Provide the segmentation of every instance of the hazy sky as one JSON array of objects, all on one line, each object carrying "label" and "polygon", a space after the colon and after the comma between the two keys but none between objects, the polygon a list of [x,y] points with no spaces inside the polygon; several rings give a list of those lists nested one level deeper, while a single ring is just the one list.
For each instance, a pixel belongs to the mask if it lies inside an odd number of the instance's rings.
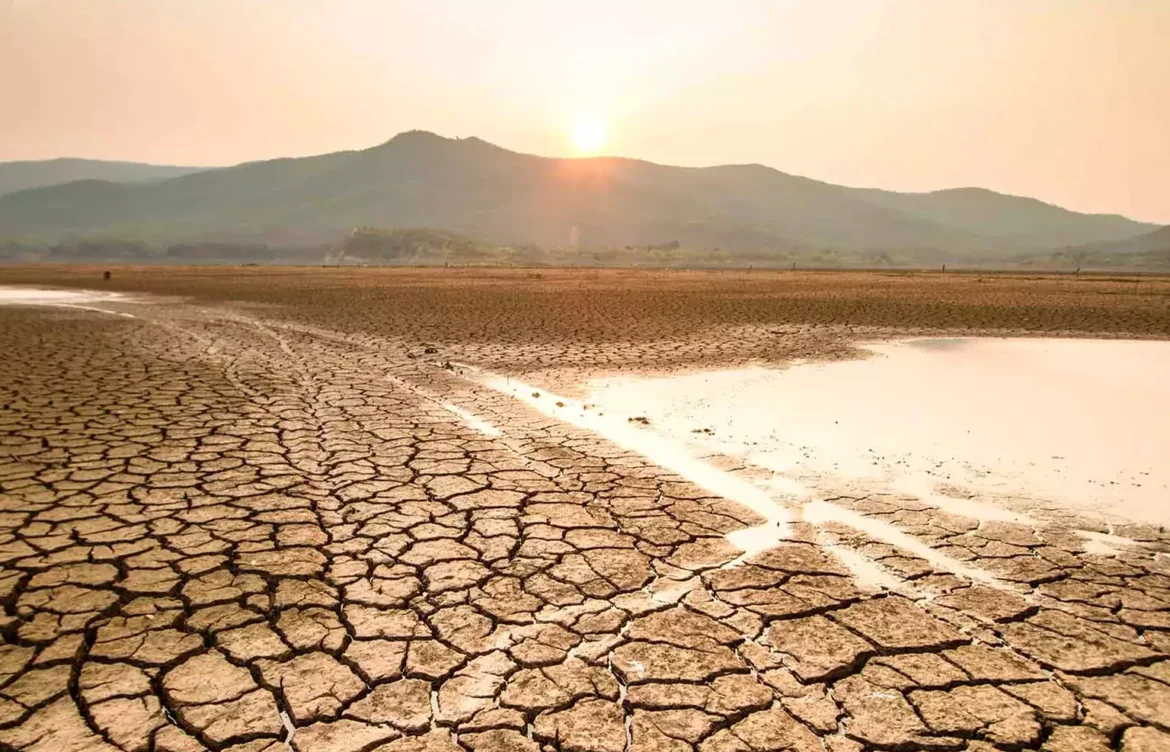
[{"label": "hazy sky", "polygon": [[565,0],[418,0],[0,0],[0,160],[77,156],[186,164],[218,164],[372,146],[405,129],[427,129],[450,137],[475,135],[513,150],[566,157],[577,153],[571,133],[582,117],[606,123],[605,153],[683,165],[755,162],[837,183],[916,191],[971,184],[1039,198],[1079,210],[1123,213],[1144,220],[1170,222],[1170,0]]}]

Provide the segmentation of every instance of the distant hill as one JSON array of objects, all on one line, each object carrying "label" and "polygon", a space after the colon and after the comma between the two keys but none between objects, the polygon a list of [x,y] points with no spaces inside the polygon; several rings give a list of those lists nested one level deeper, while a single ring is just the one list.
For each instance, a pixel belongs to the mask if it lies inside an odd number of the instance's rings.
[{"label": "distant hill", "polygon": [[1101,243],[1089,244],[1081,247],[1068,249],[1073,252],[1080,252],[1104,254],[1170,253],[1170,226],[1164,226],[1153,231],[1124,240],[1107,243]]},{"label": "distant hill", "polygon": [[115,182],[143,182],[171,178],[197,171],[203,168],[172,166],[163,166],[139,163],[68,158],[47,160],[0,162],[0,194],[67,183],[82,180],[101,180]]},{"label": "distant hill", "polygon": [[941,258],[1001,256],[1085,242],[1117,241],[1147,232],[1155,227],[1119,217],[1078,214],[1037,201],[970,189],[923,194],[905,194],[842,187],[755,165],[683,168],[619,158],[555,159],[511,152],[475,138],[450,139],[415,130],[365,150],[252,163],[182,175],[147,185],[91,180],[0,195],[0,238],[54,241],[68,235],[131,237],[163,242],[202,240],[245,242],[277,236],[290,243],[332,243],[356,227],[439,228],[491,243],[593,248],[678,244],[685,249],[720,249],[719,253],[909,253]]},{"label": "distant hill", "polygon": [[1014,265],[1053,269],[1111,270],[1124,271],[1140,270],[1165,273],[1170,271],[1170,225],[1126,240],[1067,247],[1046,253],[1026,254],[1012,260]]},{"label": "distant hill", "polygon": [[1119,215],[1078,213],[1031,198],[1006,195],[979,188],[957,188],[925,193],[902,193],[871,189],[855,189],[853,193],[872,203],[950,227],[959,228],[1017,246],[1036,248],[1049,248],[1070,245],[1113,241],[1153,229],[1156,225],[1139,223]]}]

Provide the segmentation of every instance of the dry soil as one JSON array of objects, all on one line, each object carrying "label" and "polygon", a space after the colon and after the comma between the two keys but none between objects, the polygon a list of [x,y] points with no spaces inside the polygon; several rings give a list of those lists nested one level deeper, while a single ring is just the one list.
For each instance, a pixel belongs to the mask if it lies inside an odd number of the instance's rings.
[{"label": "dry soil", "polygon": [[[786,541],[744,557],[734,534],[768,520],[674,470],[481,384],[474,366],[544,384],[570,385],[602,371],[650,371],[848,355],[857,339],[923,332],[1170,337],[1170,279],[915,274],[159,268],[84,268],[0,269],[0,282],[112,289],[139,296],[138,302],[95,302],[101,310],[0,306],[0,749],[278,752],[461,752],[686,752],[1041,749],[1064,752],[1170,750],[1170,536],[1156,527],[1053,518],[1024,523],[979,521],[897,495],[859,494],[828,499],[820,523],[793,522]],[[853,577],[857,556],[881,567],[877,584]]]}]

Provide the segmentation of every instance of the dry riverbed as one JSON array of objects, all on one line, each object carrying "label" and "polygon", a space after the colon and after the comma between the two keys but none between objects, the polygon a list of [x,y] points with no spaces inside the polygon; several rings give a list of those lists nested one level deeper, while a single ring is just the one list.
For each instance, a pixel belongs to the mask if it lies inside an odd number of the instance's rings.
[{"label": "dry riverbed", "polygon": [[[998,455],[981,455],[958,438],[940,437],[940,469],[910,465],[925,455],[911,439],[965,419],[977,432],[1010,418],[969,403],[964,413],[926,413],[881,433],[881,416],[843,396],[808,399],[808,414],[785,423],[798,404],[753,405],[826,383],[845,390],[864,342],[890,343],[925,336],[1094,336],[1163,348],[1170,332],[1170,282],[1161,279],[1024,278],[1019,276],[99,268],[0,269],[0,283],[59,292],[0,292],[0,749],[278,752],[1122,750],[1170,749],[1170,538],[1154,516],[1124,505],[1144,492],[1103,488],[1112,506],[1058,498],[1093,486],[995,486]],[[1091,451],[1072,439],[1025,437],[1006,427],[1001,453],[1017,459],[1060,439],[1063,454],[1040,455],[1067,479],[1072,468],[1051,457]],[[877,444],[880,473],[854,471],[866,448],[845,442],[815,416],[835,407],[847,440],[867,433]],[[1136,475],[1151,462],[1115,447],[1117,463],[1134,460],[1106,480],[1156,486]],[[946,359],[915,362],[912,374],[942,362],[936,380],[970,365]],[[1061,386],[1091,402],[1114,398],[1072,379]],[[916,385],[889,398],[903,416]],[[753,392],[760,370],[780,381]],[[1131,372],[1158,358],[1124,361]],[[72,298],[60,289],[101,292]]]}]

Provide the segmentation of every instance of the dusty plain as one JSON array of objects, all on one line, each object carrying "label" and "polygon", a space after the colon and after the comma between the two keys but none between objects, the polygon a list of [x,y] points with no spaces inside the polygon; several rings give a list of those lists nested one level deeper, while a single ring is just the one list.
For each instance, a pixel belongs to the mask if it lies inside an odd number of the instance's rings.
[{"label": "dusty plain", "polygon": [[[415,269],[28,267],[0,269],[0,284],[113,290],[133,299],[88,304],[92,309],[0,305],[0,750],[69,751],[530,752],[857,752],[861,750],[1014,750],[1151,752],[1170,749],[1170,537],[1157,526],[1040,515],[1035,525],[973,519],[903,495],[860,494],[829,499],[845,516],[817,525],[796,521],[786,539],[744,558],[733,534],[765,522],[758,514],[591,432],[552,418],[475,380],[480,368],[567,395],[595,375],[852,357],[855,342],[917,333],[1170,338],[1170,278],[983,274]],[[891,586],[858,582],[847,565],[856,556],[880,566]],[[904,536],[878,539],[846,521],[851,513]]]}]

